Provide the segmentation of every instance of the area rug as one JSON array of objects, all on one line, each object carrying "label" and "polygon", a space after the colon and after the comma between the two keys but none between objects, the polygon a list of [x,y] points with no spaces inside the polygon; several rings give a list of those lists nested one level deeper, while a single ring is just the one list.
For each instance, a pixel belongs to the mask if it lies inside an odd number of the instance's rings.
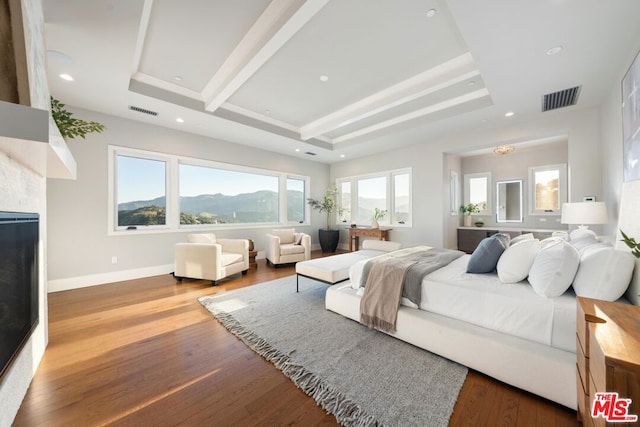
[{"label": "area rug", "polygon": [[346,426],[442,426],[447,425],[459,392],[466,377],[467,368],[362,325],[325,309],[324,301],[327,285],[310,279],[300,278],[300,293],[295,292],[295,275],[281,279],[198,299],[229,331],[237,336],[256,352],[272,363],[328,412],[334,415],[339,423]]}]

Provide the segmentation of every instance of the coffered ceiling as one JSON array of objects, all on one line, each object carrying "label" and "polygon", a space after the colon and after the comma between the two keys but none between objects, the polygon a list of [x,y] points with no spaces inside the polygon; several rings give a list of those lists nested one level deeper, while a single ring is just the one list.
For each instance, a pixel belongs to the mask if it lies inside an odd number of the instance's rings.
[{"label": "coffered ceiling", "polygon": [[[499,126],[506,120],[526,120],[541,114],[540,105],[543,94],[581,85],[579,101],[575,108],[597,105],[614,83],[640,33],[634,17],[640,16],[640,1],[620,0],[604,3],[597,0],[494,0],[487,2],[460,0],[89,0],[43,0],[48,58],[48,77],[53,95],[70,105],[293,155],[307,156],[306,151],[315,153],[314,160],[330,163],[408,144],[425,143],[444,134],[484,126]],[[128,109],[130,105],[158,113],[156,117]],[[74,77],[72,83],[58,78],[63,72]],[[562,45],[562,51],[549,56],[548,49]],[[506,111],[514,111],[514,118],[504,118]]]}]

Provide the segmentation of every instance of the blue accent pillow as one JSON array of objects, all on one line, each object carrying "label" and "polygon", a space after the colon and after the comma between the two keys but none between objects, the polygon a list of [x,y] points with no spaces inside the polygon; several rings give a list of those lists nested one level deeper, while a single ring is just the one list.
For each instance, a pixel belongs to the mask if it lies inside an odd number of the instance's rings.
[{"label": "blue accent pillow", "polygon": [[510,241],[510,237],[508,234],[498,233],[482,240],[472,254],[467,267],[467,273],[489,273],[495,270],[499,259],[505,249],[509,246]]}]

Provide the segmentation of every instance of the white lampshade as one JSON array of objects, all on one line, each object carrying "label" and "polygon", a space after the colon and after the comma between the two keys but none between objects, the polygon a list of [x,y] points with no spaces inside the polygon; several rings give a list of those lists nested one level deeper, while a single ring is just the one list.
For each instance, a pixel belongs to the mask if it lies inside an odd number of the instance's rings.
[{"label": "white lampshade", "polygon": [[562,207],[561,222],[563,224],[585,225],[588,224],[604,224],[608,222],[608,218],[606,206],[604,202],[579,202],[575,203],[563,203]]}]

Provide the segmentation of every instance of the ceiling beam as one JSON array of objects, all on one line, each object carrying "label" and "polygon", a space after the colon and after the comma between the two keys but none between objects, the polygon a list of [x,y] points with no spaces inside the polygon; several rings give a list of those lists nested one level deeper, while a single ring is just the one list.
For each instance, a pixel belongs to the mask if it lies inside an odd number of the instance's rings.
[{"label": "ceiling beam", "polygon": [[485,88],[469,93],[417,110],[411,112],[376,124],[365,128],[360,129],[333,139],[332,142],[336,144],[340,143],[374,132],[393,126],[424,116],[431,114],[456,106],[482,98],[489,98],[489,91]]},{"label": "ceiling beam", "polygon": [[467,79],[472,79],[480,75],[479,71],[475,69],[475,64],[470,53],[466,53],[367,97],[307,124],[301,127],[301,139],[306,140],[350,124],[438,91]]},{"label": "ceiling beam", "polygon": [[257,20],[202,91],[202,95],[205,101],[205,109],[212,112],[219,108],[226,101],[303,26],[320,10],[327,4],[329,0],[273,0]]}]

